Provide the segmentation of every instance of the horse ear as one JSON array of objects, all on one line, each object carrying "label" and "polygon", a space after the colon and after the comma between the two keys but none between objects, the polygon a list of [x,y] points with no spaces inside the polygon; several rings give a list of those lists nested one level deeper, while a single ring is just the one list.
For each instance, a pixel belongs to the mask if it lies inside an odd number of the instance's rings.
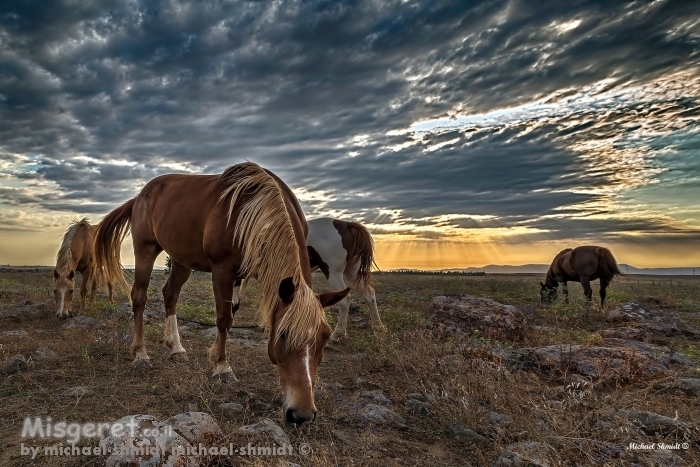
[{"label": "horse ear", "polygon": [[60,277],[59,271],[58,273],[57,269],[54,269],[53,272],[53,276],[56,280],[57,279]]},{"label": "horse ear", "polygon": [[323,308],[334,305],[346,297],[350,291],[350,287],[343,290],[336,292],[327,292],[319,295],[318,297],[321,304]]},{"label": "horse ear", "polygon": [[281,281],[279,288],[279,294],[280,298],[285,304],[289,304],[293,301],[296,290],[296,286],[293,281],[293,277],[288,277]]},{"label": "horse ear", "polygon": [[69,280],[72,280],[73,279],[75,275],[75,271],[71,270],[68,275],[69,276],[67,276]]}]

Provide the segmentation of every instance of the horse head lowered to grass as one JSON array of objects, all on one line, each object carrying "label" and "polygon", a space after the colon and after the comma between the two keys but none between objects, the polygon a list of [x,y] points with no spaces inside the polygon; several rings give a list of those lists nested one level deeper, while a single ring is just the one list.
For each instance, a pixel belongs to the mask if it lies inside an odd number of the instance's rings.
[{"label": "horse head lowered to grass", "polygon": [[131,229],[135,260],[134,282],[131,292],[134,321],[134,339],[132,345],[136,365],[149,365],[143,334],[143,316],[148,285],[155,260],[163,250],[171,257],[171,272],[163,291],[165,310],[165,341],[174,359],[186,359],[177,328],[176,305],[180,291],[193,270],[211,272],[216,305],[218,334],[208,354],[214,366],[213,375],[224,380],[235,379],[226,354],[227,334],[238,306],[238,281],[252,271],[256,273],[263,296],[259,310],[261,321],[269,333],[268,356],[277,365],[284,398],[285,421],[289,425],[300,426],[315,419],[316,411],[313,392],[317,367],[320,363],[324,346],[331,334],[323,309],[340,301],[348,294],[349,289],[317,295],[311,289],[311,273],[306,245],[307,224],[299,203],[291,190],[275,175],[253,163],[247,162],[229,167],[220,175],[164,175],[151,180],[138,195],[110,213],[101,222],[95,241],[95,248],[98,265],[104,268],[108,277],[127,287],[119,260],[122,241]]},{"label": "horse head lowered to grass", "polygon": [[[56,315],[58,319],[64,319],[71,315],[72,298],[74,293],[76,272],[80,272],[82,276],[80,309],[84,311],[88,285],[91,284],[91,291],[90,302],[94,302],[98,285],[101,275],[95,265],[93,243],[96,227],[90,224],[87,219],[83,219],[72,223],[64,234],[61,245],[57,254],[56,266],[53,272],[53,291],[56,304]],[[112,292],[112,283],[108,281],[109,301],[114,303]]]},{"label": "horse head lowered to grass", "polygon": [[600,288],[601,308],[603,308],[606,295],[606,289],[614,277],[622,274],[613,255],[607,248],[595,246],[581,246],[574,249],[565,249],[556,255],[549,268],[544,283],[540,282],[541,287],[540,294],[543,302],[555,300],[557,296],[557,287],[561,282],[566,303],[569,303],[567,281],[581,282],[584,290],[584,294],[589,301],[592,299],[592,290],[590,282],[600,278]]}]

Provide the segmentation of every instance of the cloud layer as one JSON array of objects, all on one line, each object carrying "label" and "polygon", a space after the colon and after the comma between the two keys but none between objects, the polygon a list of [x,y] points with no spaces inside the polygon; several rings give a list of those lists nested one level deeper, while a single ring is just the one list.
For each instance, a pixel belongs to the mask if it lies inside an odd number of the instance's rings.
[{"label": "cloud layer", "polygon": [[[687,207],[699,187],[700,107],[700,5],[677,1],[638,2],[412,1],[163,1],[119,2],[14,2],[0,8],[0,207],[4,219],[20,219],[56,211],[97,217],[129,198],[149,179],[167,172],[216,173],[247,158],[272,169],[297,191],[309,217],[331,214],[358,219],[370,225],[377,234],[420,241],[516,242],[583,240],[651,242],[669,240],[696,243],[700,237],[700,212]],[[17,220],[0,226],[0,231],[23,225]]]}]

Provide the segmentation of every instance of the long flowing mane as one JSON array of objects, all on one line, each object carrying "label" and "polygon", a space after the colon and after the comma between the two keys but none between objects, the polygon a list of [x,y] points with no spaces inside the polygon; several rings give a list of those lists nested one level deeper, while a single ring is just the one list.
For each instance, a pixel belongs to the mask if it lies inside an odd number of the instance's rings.
[{"label": "long flowing mane", "polygon": [[[292,277],[297,288],[293,300],[284,316],[277,325],[276,340],[283,332],[286,336],[286,345],[292,349],[297,349],[310,341],[316,334],[325,317],[319,301],[304,279],[299,254],[299,247],[281,189],[273,177],[257,164],[248,162],[229,167],[219,179],[229,185],[220,196],[220,203],[229,198],[228,220],[230,224],[235,208],[239,209],[233,233],[233,241],[241,250],[243,259],[241,267],[242,273],[256,275],[263,295],[258,312],[261,323],[269,330],[272,326],[275,312],[279,302],[279,285],[286,277]],[[238,203],[242,197],[249,197],[242,204]]]},{"label": "long flowing mane", "polygon": [[550,267],[547,272],[546,276],[545,283],[546,286],[557,287],[558,285],[558,280],[557,280],[553,270],[553,266],[550,266]]},{"label": "long flowing mane", "polygon": [[82,225],[90,226],[87,218],[84,218],[79,221],[72,222],[64,234],[61,245],[57,254],[56,261],[56,268],[61,275],[65,274],[69,272],[72,267],[72,252],[71,247],[73,239],[78,228]]}]

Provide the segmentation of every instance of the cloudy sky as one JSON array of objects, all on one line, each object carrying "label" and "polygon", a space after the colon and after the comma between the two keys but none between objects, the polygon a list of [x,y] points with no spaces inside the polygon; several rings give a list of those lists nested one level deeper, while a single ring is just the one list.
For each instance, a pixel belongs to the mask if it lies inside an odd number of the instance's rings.
[{"label": "cloudy sky", "polygon": [[295,190],[309,218],[329,215],[362,221],[375,233],[379,266],[432,268],[549,262],[562,247],[588,243],[611,246],[619,261],[639,266],[699,266],[700,258],[700,3],[685,1],[524,1],[488,0],[140,1],[12,1],[0,6],[0,264],[53,264],[61,235],[70,221],[86,216],[94,221],[134,195],[150,179],[163,173],[216,173],[247,158],[275,171]]}]

